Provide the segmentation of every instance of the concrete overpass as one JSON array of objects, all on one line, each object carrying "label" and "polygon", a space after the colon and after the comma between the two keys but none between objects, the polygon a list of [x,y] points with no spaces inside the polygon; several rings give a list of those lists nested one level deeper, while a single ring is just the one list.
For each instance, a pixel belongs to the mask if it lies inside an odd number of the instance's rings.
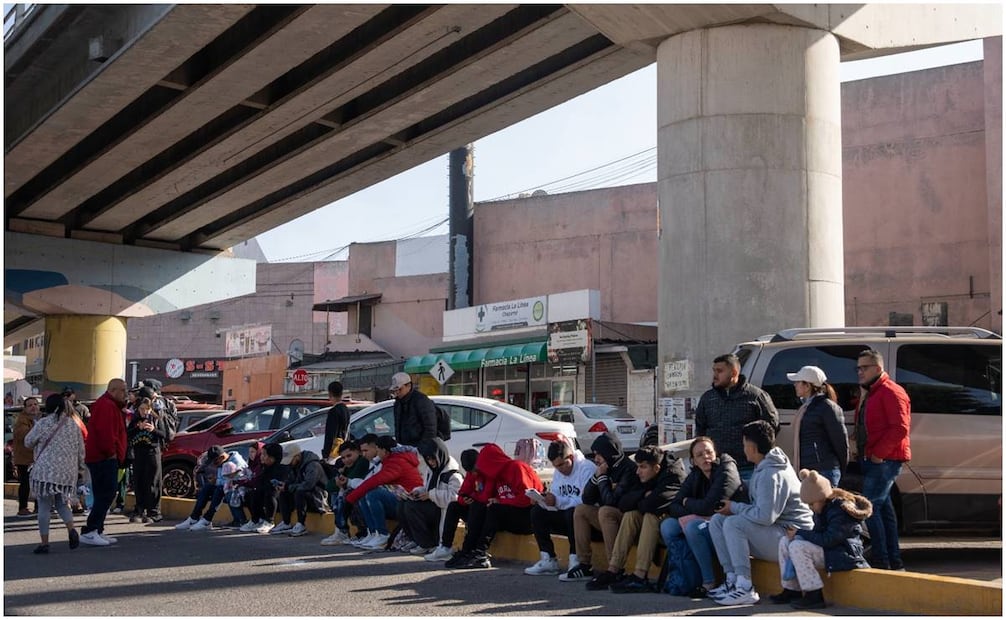
[{"label": "concrete overpass", "polygon": [[[67,262],[87,249],[68,250],[64,240],[120,246],[121,267],[130,265],[130,247],[206,252],[223,249],[654,62],[658,61],[661,206],[665,221],[681,222],[666,239],[661,261],[685,295],[661,304],[661,323],[683,316],[680,349],[664,352],[668,360],[719,345],[705,336],[708,310],[691,304],[713,272],[693,271],[708,235],[694,214],[782,203],[811,227],[841,225],[840,156],[837,67],[840,58],[862,57],[1002,33],[999,5],[228,5],[36,5],[5,39],[4,217],[8,245],[26,257],[39,243]],[[776,285],[790,290],[782,316],[787,326],[832,323],[841,315],[841,247],[816,237],[772,268],[749,261],[756,242],[775,248],[780,229],[771,225],[728,261],[801,273],[797,286],[773,275],[749,286],[744,297],[777,296]],[[780,165],[787,172],[773,180],[757,180],[758,205],[746,205],[687,185],[720,167],[743,172],[716,182],[730,196],[751,195],[751,168],[772,174]],[[22,293],[15,302],[5,288],[5,316],[48,312]],[[661,342],[678,340],[670,327]],[[83,313],[115,314],[92,307]]]}]

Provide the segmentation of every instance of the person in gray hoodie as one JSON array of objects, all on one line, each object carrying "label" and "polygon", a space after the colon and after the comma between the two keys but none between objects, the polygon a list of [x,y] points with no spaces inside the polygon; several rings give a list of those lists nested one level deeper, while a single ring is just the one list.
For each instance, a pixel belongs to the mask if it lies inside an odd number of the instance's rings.
[{"label": "person in gray hoodie", "polygon": [[756,604],[760,598],[753,585],[751,578],[750,556],[769,561],[776,561],[779,541],[788,528],[809,529],[813,528],[813,514],[800,499],[800,482],[789,460],[782,450],[774,446],[775,433],[771,425],[762,419],[746,424],[742,429],[743,446],[747,461],[756,464],[748,486],[749,503],[725,500],[711,520],[709,529],[716,553],[728,579],[721,586],[709,592],[709,596],[722,605]]}]

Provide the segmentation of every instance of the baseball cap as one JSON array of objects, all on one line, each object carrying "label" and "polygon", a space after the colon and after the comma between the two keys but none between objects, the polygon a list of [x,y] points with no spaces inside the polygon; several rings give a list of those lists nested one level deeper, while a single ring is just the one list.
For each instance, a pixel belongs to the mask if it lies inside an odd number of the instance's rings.
[{"label": "baseball cap", "polygon": [[806,382],[818,387],[822,386],[827,380],[827,378],[823,370],[815,366],[805,366],[795,373],[787,373],[787,379],[793,382],[802,381]]},{"label": "baseball cap", "polygon": [[299,446],[295,444],[291,444],[283,447],[283,458],[281,464],[285,465],[289,465],[292,461],[295,456],[301,453],[301,450]]},{"label": "baseball cap", "polygon": [[391,384],[388,390],[396,390],[401,387],[407,384],[412,383],[412,380],[409,374],[404,372],[398,372],[393,375]]}]

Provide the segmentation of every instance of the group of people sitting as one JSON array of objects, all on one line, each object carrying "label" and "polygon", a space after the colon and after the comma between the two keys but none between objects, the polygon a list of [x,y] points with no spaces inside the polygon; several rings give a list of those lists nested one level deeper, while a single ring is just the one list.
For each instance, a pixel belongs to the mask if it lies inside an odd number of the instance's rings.
[{"label": "group of people sitting", "polygon": [[[780,562],[783,590],[770,598],[802,610],[825,607],[819,568],[831,572],[869,566],[863,557],[862,523],[872,513],[869,500],[836,487],[820,472],[803,470],[798,475],[781,449],[774,446],[775,432],[769,423],[758,419],[741,428],[745,461],[755,465],[748,482],[743,484],[734,457],[719,453],[710,437],[697,437],[690,445],[691,471],[686,475],[683,461],[651,444],[626,455],[615,433],[604,433],[593,442],[589,459],[565,437],[552,442],[546,452],[555,472],[547,493],[535,470],[493,444],[463,452],[458,463],[440,438],[422,439],[417,446],[399,445],[393,437],[370,435],[336,444],[337,458],[331,463],[294,445],[256,444],[247,463],[239,454],[212,447],[197,466],[201,485],[193,512],[177,529],[208,530],[218,505],[226,500],[235,518],[230,525],[243,531],[304,536],[307,513],[334,512],[335,532],[321,541],[321,545],[351,545],[363,550],[399,549],[457,569],[491,568],[490,545],[499,531],[535,536],[541,559],[523,572],[529,575],[557,575],[561,581],[585,581],[587,589],[624,593],[660,591],[661,578],[650,579],[654,562],[662,574],[694,572],[697,582],[682,594],[727,605],[753,604],[760,600],[751,580],[751,557]],[[565,535],[570,543],[567,567],[561,568],[551,534]],[[594,568],[591,546],[596,538],[603,540],[608,565]],[[461,548],[452,548],[460,519],[467,524]],[[398,530],[389,533],[387,518],[397,519]],[[631,548],[636,547],[634,566],[626,567]],[[668,550],[668,561],[660,561],[661,542]],[[282,519],[273,525],[277,508]]]}]

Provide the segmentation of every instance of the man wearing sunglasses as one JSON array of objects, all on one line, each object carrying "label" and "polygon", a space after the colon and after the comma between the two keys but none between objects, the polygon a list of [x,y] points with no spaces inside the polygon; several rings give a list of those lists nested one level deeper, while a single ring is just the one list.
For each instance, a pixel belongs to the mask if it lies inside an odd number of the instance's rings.
[{"label": "man wearing sunglasses", "polygon": [[857,374],[860,386],[866,391],[856,414],[855,423],[856,444],[863,475],[862,493],[873,503],[873,512],[867,523],[872,541],[873,558],[872,567],[893,570],[904,570],[899,548],[897,519],[890,496],[892,486],[904,463],[911,458],[910,443],[911,407],[909,397],[903,388],[894,382],[884,370],[882,354],[871,348],[860,353],[857,360]]}]

